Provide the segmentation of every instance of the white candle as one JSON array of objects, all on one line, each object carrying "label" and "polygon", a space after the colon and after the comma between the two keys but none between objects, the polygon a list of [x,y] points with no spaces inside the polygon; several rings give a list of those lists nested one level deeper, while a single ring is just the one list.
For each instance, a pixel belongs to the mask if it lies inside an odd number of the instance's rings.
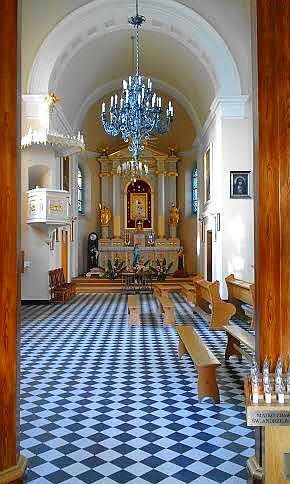
[{"label": "white candle", "polygon": [[130,75],[129,78],[129,88],[131,85],[132,79]]},{"label": "white candle", "polygon": [[151,82],[150,78],[148,78],[148,89],[150,89],[150,86]]},{"label": "white candle", "polygon": [[126,104],[128,104],[128,100],[129,96],[128,90],[126,90]]},{"label": "white candle", "polygon": [[112,95],[111,97],[111,107],[113,107],[114,102],[114,98]]},{"label": "white candle", "polygon": [[115,96],[115,106],[117,106],[118,98],[117,93]]},{"label": "white candle", "polygon": [[105,102],[103,102],[102,105],[102,111],[104,114],[106,109],[105,108]]},{"label": "white candle", "polygon": [[142,95],[138,94],[138,105],[142,104],[141,103],[141,96]]},{"label": "white candle", "polygon": [[120,101],[120,107],[122,110],[123,106],[123,99],[121,96]]}]

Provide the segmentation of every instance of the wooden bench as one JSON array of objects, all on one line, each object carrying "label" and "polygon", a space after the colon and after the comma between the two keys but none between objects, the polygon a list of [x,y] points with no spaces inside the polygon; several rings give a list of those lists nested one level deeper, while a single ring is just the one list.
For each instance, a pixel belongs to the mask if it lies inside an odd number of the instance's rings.
[{"label": "wooden bench", "polygon": [[179,336],[179,344],[178,351],[180,359],[185,354],[189,355],[196,366],[198,377],[198,398],[200,401],[205,397],[212,397],[216,404],[220,402],[220,397],[219,390],[216,379],[216,368],[222,364],[219,361],[207,347],[195,331],[192,326],[182,325],[176,325],[176,329]]},{"label": "wooden bench", "polygon": [[176,323],[175,314],[175,306],[174,302],[170,299],[168,295],[164,295],[166,296],[158,296],[158,298],[161,308],[161,310],[163,314],[163,324],[165,325],[174,324]]},{"label": "wooden bench", "polygon": [[[233,304],[225,302],[220,298],[219,287],[219,283],[220,282],[216,281],[212,283],[203,279],[195,281],[196,293],[196,306],[206,313],[211,314],[211,318],[209,320],[209,326],[211,330],[223,330],[225,325],[227,325],[231,317],[235,314],[236,310],[235,306]],[[204,313],[200,315],[204,317]]]},{"label": "wooden bench", "polygon": [[[235,305],[237,315],[243,319],[249,320],[247,308],[244,308],[243,307],[243,303],[252,307],[252,314],[250,318],[251,328],[255,328],[255,284],[243,281],[235,278],[233,274],[231,274],[225,278],[227,286],[228,292],[228,301]],[[245,314],[245,309],[247,310]]]},{"label": "wooden bench", "polygon": [[50,292],[51,302],[56,302],[65,303],[73,297],[75,293],[75,289],[74,285],[70,283],[66,283],[64,275],[63,268],[58,268],[48,272],[49,280],[49,286]]},{"label": "wooden bench", "polygon": [[155,296],[157,297],[162,296],[160,297],[167,296],[171,292],[182,292],[182,288],[180,284],[168,283],[154,283],[153,286],[153,291]]},{"label": "wooden bench", "polygon": [[[237,356],[241,360],[243,355],[247,359],[251,361],[254,353],[255,353],[255,339],[254,335],[250,334],[245,330],[236,325],[226,325],[225,329],[228,338],[227,345],[225,353],[225,360],[227,361],[232,356]],[[248,351],[244,350],[241,346],[242,343]]]},{"label": "wooden bench", "polygon": [[128,318],[128,322],[130,326],[135,324],[136,325],[140,325],[141,323],[141,304],[140,299],[138,295],[128,295],[128,313],[129,317]]},{"label": "wooden bench", "polygon": [[196,304],[196,289],[195,282],[204,278],[200,275],[197,275],[193,277],[192,283],[188,282],[180,282],[180,285],[182,289],[182,295],[186,298],[188,302],[192,304]]}]

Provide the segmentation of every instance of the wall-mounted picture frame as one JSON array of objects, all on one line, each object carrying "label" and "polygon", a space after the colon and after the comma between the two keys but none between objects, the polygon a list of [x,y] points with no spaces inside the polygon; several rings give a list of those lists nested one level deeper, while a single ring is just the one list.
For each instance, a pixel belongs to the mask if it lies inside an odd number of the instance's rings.
[{"label": "wall-mounted picture frame", "polygon": [[239,199],[251,198],[251,171],[230,171],[230,198]]},{"label": "wall-mounted picture frame", "polygon": [[212,144],[210,143],[204,153],[204,202],[206,203],[210,201],[212,193],[211,179],[212,165]]}]

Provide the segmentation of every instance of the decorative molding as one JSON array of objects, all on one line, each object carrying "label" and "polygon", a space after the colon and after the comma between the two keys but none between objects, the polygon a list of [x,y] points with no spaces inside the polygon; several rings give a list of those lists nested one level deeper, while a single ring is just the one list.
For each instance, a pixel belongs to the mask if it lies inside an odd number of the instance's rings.
[{"label": "decorative molding", "polygon": [[21,142],[21,149],[31,146],[38,145],[50,145],[61,151],[62,155],[67,154],[69,149],[69,154],[77,153],[81,151],[85,150],[85,146],[83,137],[80,133],[76,136],[63,135],[58,133],[52,133],[46,130],[39,131],[35,131],[30,127],[27,134],[22,137]]},{"label": "decorative molding", "polygon": [[192,147],[197,150],[205,137],[207,132],[215,119],[219,118],[228,119],[247,119],[248,116],[250,97],[249,95],[240,95],[238,96],[220,97],[216,97],[211,105],[210,110],[210,114],[205,122],[199,135],[194,141]]},{"label": "decorative molding", "polygon": [[241,96],[217,97],[215,98],[210,108],[211,113],[216,114],[223,118],[232,119],[244,119],[248,117],[248,104],[250,99],[249,95],[239,95]]},{"label": "decorative molding", "polygon": [[[111,32],[123,30],[128,28],[127,14],[132,8],[132,0],[113,0],[109,2],[102,0],[94,0],[75,10],[64,18],[46,37],[38,51],[31,69],[28,85],[28,92],[32,94],[56,89],[58,82],[67,66],[78,52],[94,40]],[[241,82],[236,62],[227,45],[219,33],[202,17],[194,11],[174,0],[148,0],[142,7],[142,12],[148,20],[144,27],[145,30],[160,32],[174,39],[188,49],[205,67],[216,91],[222,94],[236,95],[241,93]]]},{"label": "decorative molding", "polygon": [[0,471],[0,482],[6,484],[18,482],[22,482],[27,466],[27,458],[20,454],[19,454],[16,465],[8,469],[6,469],[2,471]]}]

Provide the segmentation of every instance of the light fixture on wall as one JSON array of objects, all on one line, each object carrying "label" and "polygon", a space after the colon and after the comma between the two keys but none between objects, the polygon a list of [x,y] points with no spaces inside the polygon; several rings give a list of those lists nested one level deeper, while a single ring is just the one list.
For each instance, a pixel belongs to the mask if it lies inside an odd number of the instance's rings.
[{"label": "light fixture on wall", "polygon": [[136,30],[136,69],[134,75],[123,81],[123,89],[118,103],[118,95],[111,96],[111,101],[107,117],[105,101],[102,104],[102,110],[101,117],[103,126],[106,133],[112,136],[116,136],[120,135],[126,143],[130,140],[129,151],[133,153],[132,159],[127,166],[120,165],[120,175],[129,170],[139,172],[140,168],[140,163],[145,167],[139,160],[140,151],[144,150],[144,141],[154,135],[167,133],[173,120],[173,107],[170,100],[165,115],[162,109],[162,100],[152,89],[152,83],[149,77],[147,80],[140,74],[140,60],[139,29],[146,20],[143,16],[139,15],[138,8],[138,0],[136,0],[136,15],[127,20]]}]

